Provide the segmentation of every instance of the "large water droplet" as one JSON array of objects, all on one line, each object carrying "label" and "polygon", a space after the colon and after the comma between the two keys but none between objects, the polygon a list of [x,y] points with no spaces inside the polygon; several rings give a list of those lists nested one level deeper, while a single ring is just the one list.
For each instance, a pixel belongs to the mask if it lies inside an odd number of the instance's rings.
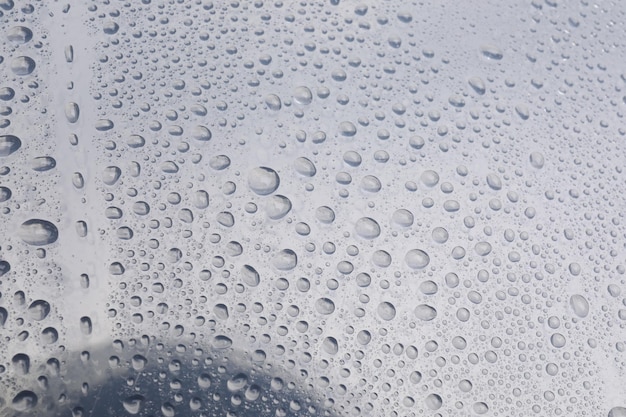
[{"label": "large water droplet", "polygon": [[333,301],[328,298],[323,297],[318,299],[315,304],[315,308],[317,312],[324,315],[328,315],[332,314],[335,310],[335,305]]},{"label": "large water droplet", "polygon": [[20,139],[16,136],[12,135],[2,135],[0,138],[0,157],[5,157],[10,155],[16,151],[21,147],[22,143]]},{"label": "large water droplet", "polygon": [[381,230],[379,224],[373,219],[368,217],[364,217],[359,219],[356,223],[355,228],[358,235],[366,239],[373,239],[380,236]]},{"label": "large water droplet", "polygon": [[50,312],[51,306],[47,301],[43,300],[37,300],[32,302],[28,308],[28,312],[30,317],[34,320],[39,321],[43,320],[47,317]]},{"label": "large water droplet", "polygon": [[430,262],[430,258],[428,254],[422,250],[418,249],[412,249],[406,253],[405,257],[405,261],[408,266],[414,269],[422,269],[426,267]]},{"label": "large water droplet", "polygon": [[576,294],[570,297],[570,305],[576,315],[581,318],[586,318],[589,313],[589,303],[586,298],[578,294]]},{"label": "large water droplet", "polygon": [[38,397],[35,393],[31,391],[26,390],[20,392],[13,398],[12,403],[12,408],[17,411],[26,411],[34,409],[38,402]]},{"label": "large water droplet", "polygon": [[20,56],[13,59],[11,63],[11,69],[16,75],[23,76],[31,74],[35,69],[36,65],[35,61],[31,58],[27,56]]},{"label": "large water droplet", "polygon": [[145,400],[144,396],[139,394],[135,394],[124,399],[123,402],[123,406],[126,411],[127,412],[132,415],[136,415],[141,412],[142,406]]},{"label": "large water droplet", "polygon": [[280,183],[280,179],[277,173],[273,169],[266,167],[258,167],[251,170],[248,175],[248,183],[252,191],[260,195],[266,195],[270,194],[276,190]]},{"label": "large water droplet", "polygon": [[19,235],[22,240],[27,243],[34,246],[44,246],[55,242],[58,237],[58,230],[55,225],[48,221],[40,219],[31,219],[23,222],[19,230]]},{"label": "large water droplet", "polygon": [[244,266],[241,270],[242,281],[249,286],[254,287],[258,286],[260,282],[260,274],[252,266],[248,265],[244,265]]},{"label": "large water droplet", "polygon": [[383,302],[378,305],[377,312],[380,318],[381,317],[384,321],[389,321],[394,319],[396,315],[396,309],[394,305],[392,303],[388,302]]},{"label": "large water droplet", "polygon": [[33,32],[28,27],[22,26],[15,26],[8,30],[6,35],[8,40],[18,43],[26,43],[31,40],[33,36]]},{"label": "large water droplet", "polygon": [[437,317],[437,310],[433,307],[429,305],[425,304],[421,304],[415,308],[414,313],[419,320],[427,321],[431,321]]}]

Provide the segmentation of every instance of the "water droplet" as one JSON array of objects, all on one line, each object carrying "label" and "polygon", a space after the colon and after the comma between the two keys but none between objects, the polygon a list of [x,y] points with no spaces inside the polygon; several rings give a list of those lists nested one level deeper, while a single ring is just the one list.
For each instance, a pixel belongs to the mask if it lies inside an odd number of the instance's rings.
[{"label": "water droplet", "polygon": [[207,127],[200,125],[194,127],[191,131],[191,136],[195,139],[199,141],[207,141],[211,140],[212,136],[212,133]]},{"label": "water droplet", "polygon": [[51,308],[50,304],[44,300],[37,300],[32,302],[28,308],[28,312],[31,319],[38,321],[44,320],[50,312]]},{"label": "water droplet", "polygon": [[69,123],[75,123],[78,121],[80,113],[79,107],[77,103],[71,102],[66,104],[65,108],[65,112],[66,118],[67,119]]},{"label": "water droplet", "polygon": [[357,339],[358,343],[364,346],[370,343],[372,337],[369,331],[365,330],[361,330],[357,335]]},{"label": "water droplet", "polygon": [[144,396],[139,394],[135,394],[124,399],[122,403],[124,408],[128,413],[132,415],[136,415],[141,412],[142,406],[145,400]]},{"label": "water droplet", "polygon": [[616,406],[618,407],[613,407],[610,411],[609,410],[608,417],[626,417],[626,407]]},{"label": "water droplet", "polygon": [[267,213],[269,218],[274,220],[278,220],[282,218],[288,214],[292,207],[291,201],[286,197],[282,195],[274,195],[269,197],[266,201],[265,205],[265,209]]},{"label": "water droplet", "polygon": [[307,105],[311,103],[313,98],[313,94],[309,88],[305,86],[299,86],[294,90],[293,97],[295,102],[303,105]]},{"label": "water droplet", "polygon": [[440,244],[447,242],[449,235],[448,231],[444,228],[440,227],[436,227],[432,232],[432,237],[434,241]]},{"label": "water droplet", "polygon": [[413,225],[414,219],[413,214],[409,210],[403,209],[398,209],[393,213],[392,217],[392,221],[398,225],[402,227],[409,227]]},{"label": "water droplet", "polygon": [[477,77],[473,77],[468,80],[469,84],[475,92],[481,95],[485,94],[486,90],[486,87],[484,82],[481,78]]},{"label": "water droplet", "polygon": [[209,205],[209,194],[204,190],[198,190],[194,193],[193,200],[193,204],[196,208],[201,209],[206,209]]},{"label": "water droplet", "polygon": [[515,110],[518,115],[522,120],[526,120],[529,118],[530,114],[528,107],[522,104],[519,104],[515,106]]},{"label": "water droplet", "polygon": [[551,337],[550,340],[552,345],[556,348],[560,348],[564,347],[566,343],[566,339],[565,338],[562,334],[558,333],[554,333]]},{"label": "water droplet", "polygon": [[442,398],[437,394],[430,393],[426,398],[425,401],[427,407],[432,410],[437,410],[442,407],[443,403]]},{"label": "water droplet", "polygon": [[46,327],[48,328],[43,329],[42,334],[41,332],[43,342],[47,344],[52,344],[57,342],[58,340],[58,332],[55,328],[51,327]]},{"label": "water droplet", "polygon": [[31,168],[32,169],[37,172],[43,172],[48,171],[56,167],[56,161],[53,157],[47,156],[43,156],[41,157],[37,157],[32,160],[30,164]]},{"label": "water droplet", "polygon": [[36,65],[35,61],[31,58],[27,56],[20,56],[13,59],[11,63],[11,69],[16,75],[23,76],[31,74],[35,69]]},{"label": "water droplet", "polygon": [[376,193],[380,191],[382,187],[380,180],[376,177],[372,175],[366,175],[361,181],[360,185],[363,190],[372,193]]},{"label": "water droplet", "polygon": [[379,225],[374,219],[367,217],[363,217],[356,222],[355,229],[358,235],[366,239],[372,239],[376,238],[380,236],[381,230]]},{"label": "water droplet", "polygon": [[439,177],[438,173],[432,170],[426,170],[421,174],[420,179],[422,183],[428,187],[433,187],[438,184],[440,178]]},{"label": "water droplet", "polygon": [[394,305],[392,303],[388,302],[383,302],[378,305],[377,312],[380,318],[381,318],[386,321],[389,321],[394,319],[396,315],[396,309]]},{"label": "water droplet", "polygon": [[282,108],[282,104],[281,100],[277,95],[273,94],[270,94],[265,97],[265,102],[267,106],[270,110],[277,111],[281,109]]},{"label": "water droplet", "polygon": [[260,386],[256,384],[251,384],[246,390],[244,394],[246,400],[250,402],[254,402],[255,401],[260,397],[262,392]]},{"label": "water droplet", "polygon": [[586,318],[589,313],[589,303],[584,296],[576,294],[570,297],[570,305],[576,315],[581,318]]},{"label": "water droplet", "polygon": [[503,57],[503,53],[501,49],[495,45],[493,44],[485,44],[480,47],[480,49],[481,53],[486,57],[493,60],[501,60]]},{"label": "water droplet", "polygon": [[294,269],[297,265],[297,255],[293,250],[289,249],[283,249],[276,254],[273,260],[273,265],[278,269],[282,271],[286,271]]},{"label": "water droplet", "polygon": [[477,254],[481,256],[485,256],[492,252],[492,245],[487,242],[480,242],[476,244],[474,249]]},{"label": "water droplet", "polygon": [[238,373],[232,377],[227,381],[227,387],[229,391],[234,392],[240,391],[242,389],[246,386],[248,382],[248,378],[246,374],[242,373]]},{"label": "water droplet", "polygon": [[335,214],[333,210],[329,207],[327,206],[321,206],[316,209],[316,214],[315,212],[316,219],[325,224],[330,224],[334,222],[335,218]]},{"label": "water droplet", "polygon": [[294,166],[295,170],[300,174],[307,177],[314,177],[317,171],[315,166],[312,161],[304,157],[300,157],[295,160]]},{"label": "water droplet", "polygon": [[259,285],[260,281],[260,275],[252,266],[248,265],[244,265],[244,266],[241,270],[241,275],[242,281],[246,284],[251,287],[255,287]]},{"label": "water droplet", "polygon": [[418,249],[412,249],[407,252],[405,256],[405,261],[408,266],[414,269],[422,269],[426,267],[430,262],[430,258],[428,254],[422,250]]},{"label": "water droplet", "polygon": [[[219,303],[214,306],[213,311],[217,318],[218,318],[222,320],[227,320],[229,317],[228,307],[224,304]],[[245,279],[244,277],[244,281],[245,283]],[[252,285],[250,286],[254,286],[256,285]]]},{"label": "water droplet", "polygon": [[68,45],[64,48],[64,52],[65,58],[67,63],[72,63],[74,59],[74,50],[72,45]]},{"label": "water droplet", "polygon": [[103,23],[103,30],[105,34],[112,35],[118,32],[119,28],[118,24],[112,20],[108,20]]},{"label": "water droplet", "polygon": [[110,130],[114,128],[114,122],[108,119],[100,119],[98,120],[97,120],[94,126],[95,126],[96,130],[101,131],[106,131]]},{"label": "water droplet", "polygon": [[6,202],[7,201],[11,198],[12,194],[12,192],[10,188],[4,186],[0,186],[0,203]]},{"label": "water droplet", "polygon": [[105,168],[102,175],[102,179],[104,183],[110,186],[114,185],[118,180],[120,177],[122,172],[120,168],[116,166],[110,166]]},{"label": "water droplet", "polygon": [[494,190],[500,190],[502,187],[502,183],[500,178],[497,174],[491,173],[487,175],[487,182],[490,188]]},{"label": "water droplet", "polygon": [[5,157],[10,155],[16,151],[20,148],[22,144],[21,140],[17,137],[13,135],[2,135],[0,138],[0,157]]},{"label": "water droplet", "polygon": [[276,190],[280,183],[280,179],[277,173],[273,169],[266,167],[258,167],[250,170],[248,177],[248,183],[252,191],[259,195],[266,195],[270,194]]},{"label": "water droplet", "polygon": [[335,305],[333,301],[331,299],[323,297],[318,299],[315,304],[315,308],[317,312],[323,315],[328,315],[332,314],[335,310]]},{"label": "water droplet", "polygon": [[339,128],[339,132],[342,136],[347,137],[352,137],[356,135],[357,130],[355,125],[351,122],[347,121],[344,121],[340,123]]},{"label": "water droplet", "polygon": [[162,172],[169,174],[174,174],[178,172],[179,168],[177,164],[173,161],[166,161],[162,163],[160,167]]},{"label": "water droplet", "polygon": [[12,408],[17,411],[21,412],[31,410],[35,408],[38,402],[38,398],[36,394],[31,391],[25,390],[20,392],[13,398],[12,403]]},{"label": "water droplet", "polygon": [[543,168],[545,162],[543,154],[539,152],[532,152],[530,155],[530,162],[533,167],[537,169],[539,169]]},{"label": "water droplet", "polygon": [[473,411],[477,414],[481,415],[487,413],[489,410],[489,408],[486,403],[482,402],[475,402],[472,406]]},{"label": "water droplet", "polygon": [[82,334],[87,336],[92,334],[93,329],[93,325],[90,317],[84,316],[80,318],[80,326],[81,332]]},{"label": "water droplet", "polygon": [[140,135],[130,135],[128,138],[127,142],[128,146],[134,149],[140,148],[144,146],[146,142],[144,137]]},{"label": "water droplet", "polygon": [[27,243],[34,246],[42,246],[54,243],[58,237],[58,229],[49,221],[38,219],[30,219],[21,224],[19,235],[22,240]]},{"label": "water droplet", "polygon": [[437,293],[438,291],[438,286],[435,282],[431,280],[427,280],[427,281],[422,282],[419,287],[420,290],[423,294],[428,295],[433,295]]},{"label": "water droplet", "polygon": [[23,44],[28,42],[32,39],[33,35],[32,31],[28,28],[23,26],[15,26],[8,30],[6,35],[8,40],[14,42]]},{"label": "water droplet", "polygon": [[214,348],[219,349],[226,349],[232,346],[232,340],[226,336],[222,335],[218,335],[213,338],[212,344]]},{"label": "water droplet", "polygon": [[21,353],[14,355],[11,361],[14,371],[19,375],[25,375],[29,373],[30,369],[30,362],[31,364],[30,358],[28,355]]},{"label": "water droplet", "polygon": [[433,307],[429,305],[425,304],[420,304],[414,309],[414,313],[416,317],[423,321],[431,321],[437,317],[437,310]]},{"label": "water droplet", "polygon": [[212,386],[211,385],[211,376],[206,373],[200,373],[202,374],[198,375],[197,380],[198,386],[202,389],[207,389]]},{"label": "water droplet", "polygon": [[225,155],[216,155],[212,157],[211,157],[209,161],[209,166],[213,169],[219,171],[223,170],[229,167],[231,163],[231,161],[229,157]]},{"label": "water droplet", "polygon": [[326,337],[322,343],[322,350],[325,352],[330,355],[334,355],[338,353],[339,348],[337,340],[333,337]]}]

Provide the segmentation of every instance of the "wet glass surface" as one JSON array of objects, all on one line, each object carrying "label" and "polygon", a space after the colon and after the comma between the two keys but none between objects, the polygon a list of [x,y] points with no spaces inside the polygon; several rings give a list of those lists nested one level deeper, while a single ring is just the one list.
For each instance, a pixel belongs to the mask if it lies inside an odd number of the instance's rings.
[{"label": "wet glass surface", "polygon": [[559,1],[437,2],[100,0],[71,2],[0,0],[0,353],[0,416],[241,416],[626,416],[625,145],[625,5],[619,2]]}]

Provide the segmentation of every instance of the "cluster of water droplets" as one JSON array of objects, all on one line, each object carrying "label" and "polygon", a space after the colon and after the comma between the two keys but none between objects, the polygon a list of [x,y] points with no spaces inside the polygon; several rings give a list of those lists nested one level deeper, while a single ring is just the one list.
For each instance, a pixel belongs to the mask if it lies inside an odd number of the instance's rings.
[{"label": "cluster of water droplets", "polygon": [[544,1],[482,5],[325,2],[92,1],[84,4],[16,4],[11,0],[0,0],[3,33],[0,61],[0,191],[3,238],[0,247],[0,410],[8,415],[132,415],[437,415],[588,415],[625,416],[626,326],[623,171],[623,92],[621,24],[612,17],[622,6]]}]

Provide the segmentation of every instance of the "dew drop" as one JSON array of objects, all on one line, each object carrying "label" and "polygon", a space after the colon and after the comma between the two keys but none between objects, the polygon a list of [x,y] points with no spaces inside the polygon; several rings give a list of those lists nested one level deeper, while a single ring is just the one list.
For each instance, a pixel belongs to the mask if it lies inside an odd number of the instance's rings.
[{"label": "dew drop", "polygon": [[300,86],[295,88],[293,95],[294,101],[299,104],[306,105],[311,103],[313,98],[313,94],[309,88],[305,86]]},{"label": "dew drop", "polygon": [[333,337],[326,337],[322,343],[322,350],[325,352],[330,355],[334,355],[338,353],[339,348],[337,340]]},{"label": "dew drop", "polygon": [[492,60],[501,60],[503,57],[503,53],[501,49],[495,45],[493,44],[485,44],[480,47],[480,49],[481,53],[486,57]]},{"label": "dew drop", "polygon": [[276,190],[280,183],[280,179],[277,173],[273,169],[266,167],[258,167],[250,170],[248,177],[248,184],[252,191],[259,195],[266,195],[270,194]]},{"label": "dew drop", "polygon": [[408,266],[414,269],[422,269],[426,267],[430,262],[430,258],[428,254],[422,250],[418,249],[412,249],[407,252],[405,256],[405,261]]},{"label": "dew drop", "polygon": [[315,304],[315,308],[317,312],[323,315],[328,315],[332,314],[335,310],[335,305],[333,301],[328,298],[323,297],[318,299]]},{"label": "dew drop", "polygon": [[17,137],[13,135],[2,135],[0,138],[0,157],[5,157],[10,155],[15,152],[20,148],[22,144],[21,140]]},{"label": "dew drop", "polygon": [[49,315],[51,308],[50,304],[44,300],[37,300],[32,302],[28,308],[28,311],[30,318],[36,321],[41,321],[45,319]]},{"label": "dew drop", "polygon": [[278,269],[282,271],[286,271],[294,269],[297,265],[297,255],[293,250],[289,249],[283,249],[276,254],[273,260],[273,265]]},{"label": "dew drop", "polygon": [[437,317],[437,310],[433,307],[429,305],[425,304],[420,304],[414,309],[414,313],[416,317],[423,321],[431,321]]},{"label": "dew drop", "polygon": [[442,407],[443,403],[442,398],[437,394],[431,393],[426,397],[425,402],[427,407],[432,410],[437,410]]},{"label": "dew drop", "polygon": [[372,239],[376,238],[380,236],[381,230],[379,224],[373,219],[368,217],[364,217],[359,219],[356,223],[355,227],[356,233],[360,236],[365,239]]},{"label": "dew drop", "polygon": [[23,76],[31,74],[35,69],[36,65],[34,60],[27,56],[20,56],[13,59],[11,63],[11,69],[16,75]]},{"label": "dew drop", "polygon": [[13,398],[12,403],[12,408],[17,411],[23,412],[34,409],[38,402],[38,398],[36,394],[31,391],[25,390],[20,392]]},{"label": "dew drop", "polygon": [[586,318],[589,313],[589,304],[586,298],[579,294],[575,294],[570,297],[570,305],[572,309],[577,316],[581,318]]},{"label": "dew drop", "polygon": [[132,415],[136,415],[140,413],[144,402],[145,401],[145,397],[139,394],[135,394],[124,399],[122,403],[125,411]]},{"label": "dew drop", "polygon": [[396,315],[396,309],[394,305],[392,303],[388,302],[383,302],[378,305],[377,310],[379,317],[386,321],[389,321],[394,319]]},{"label": "dew drop", "polygon": [[29,28],[22,26],[15,26],[8,30],[6,35],[8,40],[14,42],[23,44],[28,42],[33,38],[33,32]]},{"label": "dew drop", "polygon": [[58,230],[55,225],[48,221],[40,219],[30,219],[21,224],[19,235],[22,240],[27,243],[34,246],[42,246],[54,243],[58,237]]}]

